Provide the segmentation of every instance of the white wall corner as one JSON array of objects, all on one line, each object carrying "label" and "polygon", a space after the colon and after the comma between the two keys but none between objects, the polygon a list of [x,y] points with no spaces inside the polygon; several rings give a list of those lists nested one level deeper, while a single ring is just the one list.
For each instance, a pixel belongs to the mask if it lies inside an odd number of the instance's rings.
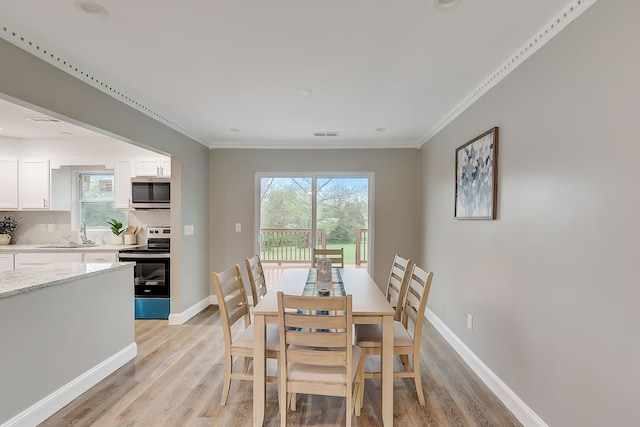
[{"label": "white wall corner", "polygon": [[498,398],[514,415],[525,427],[548,427],[548,425],[512,390],[480,359],[450,330],[434,312],[427,308],[425,317],[445,339],[462,358],[465,362],[480,378]]}]

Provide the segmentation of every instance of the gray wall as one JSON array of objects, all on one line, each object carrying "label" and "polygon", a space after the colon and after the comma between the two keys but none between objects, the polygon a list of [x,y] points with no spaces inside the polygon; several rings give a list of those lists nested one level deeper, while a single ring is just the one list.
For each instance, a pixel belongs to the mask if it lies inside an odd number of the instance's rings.
[{"label": "gray wall", "polygon": [[[218,271],[238,263],[244,271],[244,259],[254,254],[255,172],[374,172],[375,228],[374,278],[378,284],[386,284],[392,260],[396,252],[415,259],[418,255],[420,231],[420,181],[414,178],[420,175],[420,160],[419,151],[415,149],[329,150],[274,150],[213,149],[210,154],[211,188],[211,271]],[[235,233],[235,223],[242,223],[242,233]]]},{"label": "gray wall", "polygon": [[[5,41],[0,39],[0,96],[73,123],[101,131],[122,140],[172,156],[172,193],[171,224],[174,230],[172,244],[172,291],[171,312],[178,313],[209,296],[208,246],[208,196],[208,148],[64,72]],[[183,236],[181,231],[185,224],[194,225],[195,235]]]},{"label": "gray wall", "polygon": [[[639,425],[640,344],[635,319],[640,293],[637,268],[639,260],[637,218],[640,206],[637,184],[640,180],[640,155],[638,110],[640,65],[640,1],[599,1],[422,148],[424,231],[423,240],[424,264],[435,272],[429,306],[450,329],[550,426],[602,426]],[[497,124],[500,128],[498,221],[454,221],[454,149]],[[467,312],[474,316],[474,331],[466,330]]]},{"label": "gray wall", "polygon": [[[0,425],[20,414],[21,423],[11,425],[33,425],[34,420],[49,415],[47,411],[56,407],[88,383],[107,373],[117,363],[124,363],[126,355],[135,355],[135,346],[133,308],[131,301],[133,285],[133,266],[125,266],[23,293],[0,298],[0,341],[2,348],[0,355]],[[82,381],[69,384],[83,375]],[[60,388],[68,386],[62,393]]]}]

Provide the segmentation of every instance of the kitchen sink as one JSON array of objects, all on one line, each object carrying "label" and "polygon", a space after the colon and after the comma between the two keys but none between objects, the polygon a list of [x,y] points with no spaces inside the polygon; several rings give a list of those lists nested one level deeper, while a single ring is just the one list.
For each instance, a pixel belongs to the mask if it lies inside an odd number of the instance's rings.
[{"label": "kitchen sink", "polygon": [[72,242],[70,242],[66,244],[55,244],[43,246],[38,247],[41,248],[46,249],[61,248],[85,248],[98,246],[94,243],[80,244]]}]

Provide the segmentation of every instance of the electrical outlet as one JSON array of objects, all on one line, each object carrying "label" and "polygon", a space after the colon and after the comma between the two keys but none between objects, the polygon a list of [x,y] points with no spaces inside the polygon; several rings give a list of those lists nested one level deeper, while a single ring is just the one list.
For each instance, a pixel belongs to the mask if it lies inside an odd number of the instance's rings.
[{"label": "electrical outlet", "polygon": [[235,226],[235,231],[237,232],[241,232],[241,223],[236,223]]},{"label": "electrical outlet", "polygon": [[46,224],[40,224],[40,230],[41,232],[45,232],[46,230]]},{"label": "electrical outlet", "polygon": [[194,225],[185,225],[184,228],[184,235],[193,235],[194,233]]},{"label": "electrical outlet", "polygon": [[469,330],[473,330],[473,316],[470,314],[468,314],[467,317],[467,327]]}]

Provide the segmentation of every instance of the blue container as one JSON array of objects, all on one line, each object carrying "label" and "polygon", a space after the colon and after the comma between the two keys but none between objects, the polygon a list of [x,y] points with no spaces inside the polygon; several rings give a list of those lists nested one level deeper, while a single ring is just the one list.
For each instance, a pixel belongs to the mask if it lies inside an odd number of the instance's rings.
[{"label": "blue container", "polygon": [[168,319],[170,311],[170,298],[135,298],[135,319]]}]

